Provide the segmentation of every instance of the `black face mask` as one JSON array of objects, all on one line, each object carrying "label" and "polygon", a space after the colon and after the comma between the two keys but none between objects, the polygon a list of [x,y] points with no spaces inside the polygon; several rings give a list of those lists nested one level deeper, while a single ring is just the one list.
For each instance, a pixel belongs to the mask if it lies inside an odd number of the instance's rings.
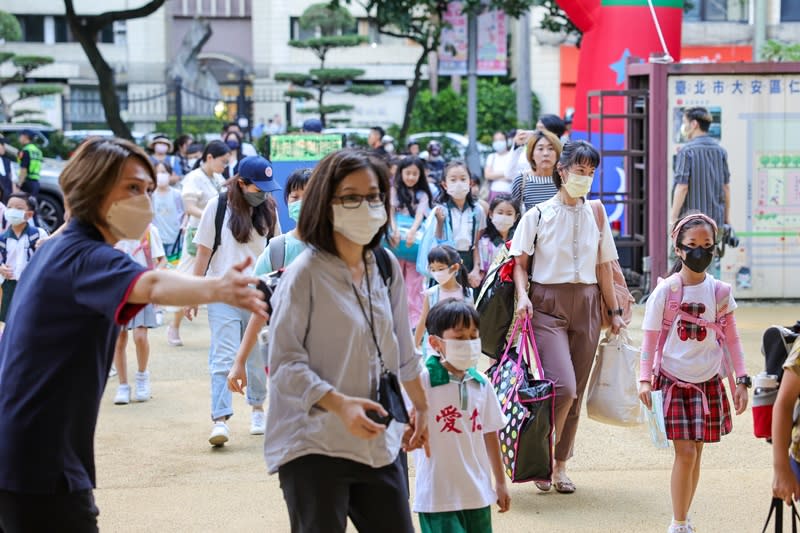
[{"label": "black face mask", "polygon": [[683,262],[689,269],[697,273],[703,273],[709,266],[713,260],[714,252],[714,247],[713,245],[706,248],[699,247],[693,248],[686,246],[680,246],[685,251],[686,256]]}]

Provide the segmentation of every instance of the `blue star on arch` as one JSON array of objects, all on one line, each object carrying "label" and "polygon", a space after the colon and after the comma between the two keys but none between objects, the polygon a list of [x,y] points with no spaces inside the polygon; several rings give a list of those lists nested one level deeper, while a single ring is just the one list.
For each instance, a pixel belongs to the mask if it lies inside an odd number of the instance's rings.
[{"label": "blue star on arch", "polygon": [[622,85],[625,79],[625,70],[628,58],[632,55],[627,47],[622,54],[619,60],[609,65],[608,67],[616,73],[616,85]]}]

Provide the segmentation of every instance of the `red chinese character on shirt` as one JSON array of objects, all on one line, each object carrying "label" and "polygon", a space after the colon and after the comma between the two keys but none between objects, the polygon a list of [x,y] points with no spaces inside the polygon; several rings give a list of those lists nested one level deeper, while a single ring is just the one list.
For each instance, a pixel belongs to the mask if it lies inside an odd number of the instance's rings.
[{"label": "red chinese character on shirt", "polygon": [[472,422],[472,430],[473,434],[474,432],[482,430],[482,426],[478,421],[479,413],[477,409],[478,408],[475,408],[470,418]]},{"label": "red chinese character on shirt", "polygon": [[462,417],[462,414],[457,410],[455,406],[451,405],[442,409],[435,419],[438,422],[443,421],[444,425],[440,431],[441,432],[449,432],[462,433],[455,425],[457,419]]}]

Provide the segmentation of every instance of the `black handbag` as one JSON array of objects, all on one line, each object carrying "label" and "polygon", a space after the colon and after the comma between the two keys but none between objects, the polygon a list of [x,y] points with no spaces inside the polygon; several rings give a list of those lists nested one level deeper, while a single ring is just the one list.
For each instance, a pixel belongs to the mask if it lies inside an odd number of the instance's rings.
[{"label": "black handbag", "polygon": [[[774,533],[783,533],[783,509],[784,503],[782,499],[778,498],[773,498],[771,504],[768,516],[761,533],[766,533],[773,514],[775,515],[775,524]],[[800,517],[793,501],[791,504],[791,519],[792,533],[797,533],[798,529],[798,522],[800,522]]]}]

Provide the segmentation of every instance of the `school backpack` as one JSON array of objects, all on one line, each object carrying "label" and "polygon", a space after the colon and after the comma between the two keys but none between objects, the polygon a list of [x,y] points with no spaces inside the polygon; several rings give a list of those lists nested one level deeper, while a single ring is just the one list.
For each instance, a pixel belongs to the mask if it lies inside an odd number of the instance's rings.
[{"label": "school backpack", "polygon": [[[723,363],[723,370],[729,382],[731,396],[735,390],[734,370],[730,355],[724,344],[725,340],[724,329],[727,323],[727,308],[731,291],[731,285],[715,279],[715,300],[717,305],[715,322],[710,322],[681,309],[683,290],[683,280],[678,272],[665,279],[659,279],[658,284],[664,283],[668,284],[668,293],[665,303],[661,330],[658,337],[654,363],[654,376],[659,374],[663,353],[663,349],[672,326],[676,319],[713,330],[716,335],[716,341],[723,349],[724,354]],[[686,327],[682,323],[679,327]]]},{"label": "school backpack", "polygon": [[[27,224],[23,233],[28,237],[27,259],[29,262],[35,250],[40,236],[39,229],[29,224]],[[7,242],[9,238],[17,238],[12,234],[13,230],[10,226],[7,230],[0,235],[0,264],[6,264],[8,255]]]},{"label": "school backpack", "polygon": [[[783,366],[790,353],[795,349],[800,349],[796,345],[800,336],[800,320],[795,325],[786,327],[774,325],[766,329],[763,335],[761,350],[765,358],[765,371],[754,378],[754,388],[752,404],[753,428],[755,437],[765,439],[770,443],[772,439],[772,415],[774,404],[777,398],[779,384],[784,372]],[[796,405],[793,421],[796,423],[798,416],[798,410]]]},{"label": "school backpack", "polygon": [[[632,305],[636,302],[628,289],[623,272],[618,260],[611,261],[612,280],[617,301],[618,308],[622,309],[622,318],[625,326],[630,324],[632,317]],[[588,201],[592,208],[597,226],[601,236],[601,242],[604,229],[603,221],[605,214],[603,204],[598,200]],[[609,313],[609,309],[603,297],[600,298],[601,308],[601,313],[602,329],[606,329],[611,326],[613,317]],[[598,243],[598,263],[596,269],[598,285],[600,281],[599,245]]]}]

